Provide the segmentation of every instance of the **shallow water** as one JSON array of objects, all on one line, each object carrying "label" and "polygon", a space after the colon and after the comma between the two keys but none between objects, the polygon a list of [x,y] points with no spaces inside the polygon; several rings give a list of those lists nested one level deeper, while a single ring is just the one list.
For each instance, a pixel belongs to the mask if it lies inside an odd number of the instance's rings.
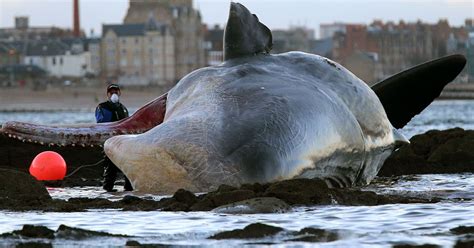
[{"label": "shallow water", "polygon": [[[215,241],[205,239],[220,231],[242,228],[249,224],[258,222],[281,227],[289,231],[297,231],[305,227],[311,227],[337,231],[341,236],[341,240],[325,243],[317,243],[322,247],[348,246],[353,247],[361,246],[388,247],[395,244],[415,244],[419,245],[429,243],[449,247],[455,243],[457,237],[449,233],[449,229],[457,227],[474,225],[474,201],[464,201],[459,198],[471,198],[474,191],[473,174],[456,174],[452,175],[424,175],[413,177],[403,177],[387,186],[386,181],[381,180],[367,188],[381,193],[404,194],[408,192],[449,192],[445,201],[435,204],[395,204],[376,206],[342,206],[336,205],[294,208],[290,213],[280,214],[231,215],[208,212],[162,212],[158,211],[142,212],[131,212],[115,210],[94,210],[78,213],[0,212],[0,233],[21,229],[24,224],[43,225],[55,230],[60,224],[91,230],[134,236],[129,238],[100,238],[101,245],[124,245],[126,241],[132,239],[143,243],[186,245],[238,245],[254,243],[275,243],[281,246],[314,245],[310,243],[284,241],[295,237],[283,232],[273,238],[250,240]],[[59,189],[48,189],[54,198],[67,199],[71,197],[85,196],[118,199],[123,193],[108,194],[95,187]],[[77,241],[67,241],[67,245],[96,245],[97,239]],[[13,241],[4,240],[1,246]],[[457,197],[450,197],[453,193]],[[66,242],[57,240],[53,242]]]},{"label": "shallow water", "polygon": [[[437,197],[445,200],[435,204],[396,204],[377,206],[342,206],[336,205],[295,208],[290,213],[281,214],[231,215],[202,212],[128,212],[117,210],[93,210],[83,213],[0,212],[0,233],[21,229],[24,224],[44,225],[54,230],[61,224],[91,230],[135,236],[130,238],[105,238],[76,241],[55,240],[52,244],[58,244],[70,246],[82,246],[97,245],[99,241],[102,246],[123,246],[127,240],[136,240],[143,244],[201,245],[212,246],[236,246],[272,243],[278,246],[314,246],[314,243],[292,242],[284,241],[294,237],[285,232],[269,239],[224,241],[206,240],[207,237],[220,231],[242,228],[251,223],[260,222],[284,228],[290,231],[296,231],[306,227],[312,227],[338,231],[342,237],[339,241],[316,244],[322,247],[389,247],[396,244],[435,244],[450,248],[459,237],[449,233],[449,229],[464,225],[474,227],[474,201],[465,199],[474,199],[474,174],[453,174],[451,175],[432,175],[404,176],[393,180],[379,179],[365,189],[385,194],[399,194],[430,198]],[[408,137],[433,129],[445,129],[455,127],[474,130],[474,101],[436,101],[401,130]],[[92,113],[80,112],[71,113],[62,112],[60,113],[0,113],[0,123],[12,120],[46,124],[86,123],[95,121]],[[56,199],[67,199],[73,197],[99,197],[115,200],[121,199],[125,193],[105,193],[98,187],[49,189],[50,194]],[[2,240],[0,247],[8,247],[19,240]],[[160,196],[142,195],[140,197],[162,198]]]}]

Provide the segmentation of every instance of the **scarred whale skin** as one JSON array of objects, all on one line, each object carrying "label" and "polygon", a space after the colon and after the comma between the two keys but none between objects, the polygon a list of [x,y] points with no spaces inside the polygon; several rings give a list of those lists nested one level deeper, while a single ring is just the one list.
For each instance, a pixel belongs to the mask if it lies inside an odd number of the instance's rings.
[{"label": "scarred whale skin", "polygon": [[197,191],[211,190],[221,184],[239,185],[243,183],[268,182],[298,177],[326,179],[332,186],[351,186],[369,183],[377,173],[386,157],[393,151],[395,140],[394,131],[377,96],[366,84],[340,65],[326,58],[300,52],[291,52],[277,55],[259,55],[229,60],[218,66],[205,68],[194,71],[181,80],[168,94],[165,117],[163,123],[140,135],[126,135],[113,137],[105,142],[105,152],[111,159],[129,178],[136,189],[141,191],[169,193],[181,188]]}]

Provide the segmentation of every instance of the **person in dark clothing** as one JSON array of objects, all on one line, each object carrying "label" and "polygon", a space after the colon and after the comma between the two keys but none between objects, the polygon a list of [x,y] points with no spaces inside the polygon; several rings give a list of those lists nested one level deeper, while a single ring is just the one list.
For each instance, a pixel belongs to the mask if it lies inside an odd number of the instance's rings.
[{"label": "person in dark clothing", "polygon": [[[98,105],[95,112],[95,115],[97,123],[101,123],[118,121],[125,118],[129,116],[128,110],[124,105],[120,103],[119,98],[121,94],[120,87],[116,84],[110,84],[107,88],[107,93],[108,101],[103,102]],[[113,189],[117,176],[118,172],[121,172],[111,160],[104,154],[104,171],[103,175],[104,179],[103,184],[103,188],[108,192],[112,192],[117,191]],[[124,176],[125,180],[124,191],[133,191],[132,185],[126,176]]]}]

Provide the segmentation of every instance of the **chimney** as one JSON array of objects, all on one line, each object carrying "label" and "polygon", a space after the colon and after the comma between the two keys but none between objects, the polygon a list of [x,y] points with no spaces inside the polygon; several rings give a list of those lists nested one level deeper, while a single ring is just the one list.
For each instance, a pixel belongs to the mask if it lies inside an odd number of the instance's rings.
[{"label": "chimney", "polygon": [[74,1],[73,10],[73,33],[74,37],[80,37],[80,29],[79,12],[79,0],[72,0]]}]

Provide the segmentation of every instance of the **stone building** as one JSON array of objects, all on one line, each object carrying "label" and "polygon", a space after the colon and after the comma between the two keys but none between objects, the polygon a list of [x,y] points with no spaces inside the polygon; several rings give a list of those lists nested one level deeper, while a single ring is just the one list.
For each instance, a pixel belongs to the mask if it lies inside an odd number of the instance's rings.
[{"label": "stone building", "polygon": [[205,41],[206,61],[206,65],[211,66],[220,65],[223,61],[223,52],[224,42],[223,44],[224,30],[219,25],[215,25],[212,29],[208,29],[205,26]]},{"label": "stone building", "polygon": [[311,41],[314,40],[315,35],[314,30],[303,27],[292,27],[287,30],[276,30],[272,31],[273,44],[272,53],[281,53],[291,51],[296,51],[311,52],[311,45],[312,45]]},{"label": "stone building", "polygon": [[371,25],[347,24],[343,32],[335,32],[333,38],[333,59],[339,62],[343,63],[345,59],[359,52],[367,52],[377,54],[378,60],[381,65],[379,68],[380,72],[375,74],[382,79],[418,64],[453,53],[465,53],[465,40],[467,40],[467,33],[461,28],[456,28],[450,27],[449,23],[445,20],[441,20],[435,24],[427,24],[420,21],[413,23],[406,23],[402,21],[398,23],[390,22],[374,21]]},{"label": "stone building", "polygon": [[[151,16],[160,23],[170,26],[173,31],[173,35],[174,49],[173,53],[175,57],[175,79],[178,80],[191,71],[206,65],[204,43],[204,33],[202,27],[201,14],[193,8],[193,0],[130,0],[130,4],[126,15],[124,19],[124,24],[133,24],[146,23]],[[169,45],[166,49],[170,49]]]},{"label": "stone building", "polygon": [[0,42],[0,66],[5,65],[13,65],[18,64],[20,63],[21,55],[22,55],[20,50],[19,52],[19,47],[15,46],[16,45],[12,43],[14,42]]},{"label": "stone building", "polygon": [[103,32],[101,44],[102,60],[102,74],[109,78],[117,79],[120,84],[127,85],[170,85],[175,83],[177,78],[176,70],[175,37],[175,32],[168,24],[156,22],[151,16],[147,23],[133,24],[103,25]]},{"label": "stone building", "polygon": [[[65,29],[53,26],[48,27],[32,26],[29,25],[29,17],[15,17],[15,26],[6,28],[0,28],[0,41],[15,41],[36,40],[56,38],[64,38],[73,37],[73,32],[69,29]],[[81,36],[85,36],[82,33]]]},{"label": "stone building", "polygon": [[63,77],[83,77],[88,73],[92,73],[91,61],[89,52],[82,50],[74,50],[66,43],[59,40],[42,40],[38,41],[34,41],[25,43],[26,48],[26,52],[24,55],[22,64],[27,65],[34,65],[46,71],[51,76],[60,78]]}]

